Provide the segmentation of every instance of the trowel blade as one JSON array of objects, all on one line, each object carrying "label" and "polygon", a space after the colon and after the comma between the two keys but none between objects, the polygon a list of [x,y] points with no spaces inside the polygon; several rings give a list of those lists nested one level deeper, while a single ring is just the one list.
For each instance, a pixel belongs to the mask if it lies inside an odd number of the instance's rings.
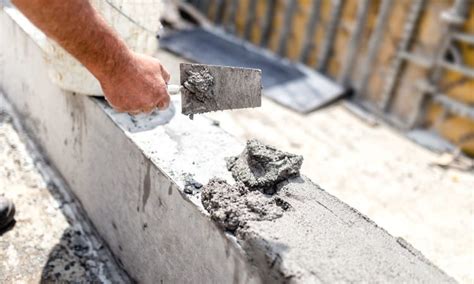
[{"label": "trowel blade", "polygon": [[[208,65],[200,64],[180,63],[180,82],[183,87],[181,91],[182,97],[182,113],[188,115],[220,110],[261,107],[261,93],[262,89],[261,80],[261,70],[255,69]],[[186,88],[186,83],[191,75],[204,70],[208,72],[212,77],[213,81],[204,97]]]}]

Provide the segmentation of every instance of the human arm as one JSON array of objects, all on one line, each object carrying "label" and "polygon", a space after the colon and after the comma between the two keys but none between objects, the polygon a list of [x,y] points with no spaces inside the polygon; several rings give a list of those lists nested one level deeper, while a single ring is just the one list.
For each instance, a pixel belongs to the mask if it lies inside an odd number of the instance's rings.
[{"label": "human arm", "polygon": [[165,85],[169,81],[170,75],[157,59],[132,52],[87,0],[12,0],[13,4],[40,29],[48,36],[54,40],[79,61],[97,78],[100,83],[106,98],[111,105],[119,111],[135,113],[152,111],[155,107],[166,108],[169,103],[169,96]]}]

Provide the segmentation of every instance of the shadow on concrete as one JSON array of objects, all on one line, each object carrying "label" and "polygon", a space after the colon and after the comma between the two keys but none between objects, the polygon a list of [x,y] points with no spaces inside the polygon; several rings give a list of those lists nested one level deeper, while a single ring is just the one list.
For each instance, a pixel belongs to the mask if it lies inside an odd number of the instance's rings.
[{"label": "shadow on concrete", "polygon": [[252,263],[259,268],[261,280],[265,283],[288,283],[293,276],[291,275],[285,275],[282,271],[282,256],[289,248],[286,244],[279,242],[266,239],[253,234],[248,236],[243,245]]},{"label": "shadow on concrete", "polygon": [[84,225],[88,226],[85,213],[80,208],[72,209],[77,205],[74,196],[64,196],[56,183],[50,182],[46,187],[56,201],[60,204],[59,209],[66,219],[69,225],[63,232],[56,245],[52,248],[44,265],[41,276],[41,283],[102,283],[106,282],[113,283],[130,283],[131,281],[128,275],[120,268],[104,243],[89,232],[84,231]]},{"label": "shadow on concrete", "polygon": [[111,278],[103,268],[103,261],[98,258],[99,254],[86,239],[81,230],[72,227],[68,227],[63,233],[59,241],[50,252],[47,260],[43,268],[41,279],[41,283],[68,283],[72,282],[95,283],[101,283],[103,280]]}]

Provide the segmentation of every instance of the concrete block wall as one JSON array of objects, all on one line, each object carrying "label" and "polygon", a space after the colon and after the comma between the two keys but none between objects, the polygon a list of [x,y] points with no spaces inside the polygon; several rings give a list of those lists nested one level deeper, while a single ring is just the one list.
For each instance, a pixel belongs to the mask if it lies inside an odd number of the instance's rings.
[{"label": "concrete block wall", "polygon": [[[244,145],[201,116],[192,121],[177,112],[180,102],[174,98],[172,109],[149,116],[132,117],[116,113],[101,99],[74,94],[60,89],[49,80],[41,46],[44,36],[13,8],[3,8],[0,14],[0,88],[21,117],[24,124],[46,155],[68,183],[71,191],[81,203],[99,233],[109,246],[118,261],[134,280],[144,283],[214,283],[311,282],[454,282],[451,278],[434,266],[407,243],[392,236],[352,208],[327,193],[305,177],[293,181],[285,186],[285,196],[294,209],[274,221],[250,221],[247,237],[241,239],[222,232],[210,219],[200,203],[199,195],[188,195],[183,192],[186,175],[204,184],[215,176],[231,181],[231,177],[225,166],[224,157],[240,154]],[[168,63],[177,65],[178,59],[162,53]]]}]

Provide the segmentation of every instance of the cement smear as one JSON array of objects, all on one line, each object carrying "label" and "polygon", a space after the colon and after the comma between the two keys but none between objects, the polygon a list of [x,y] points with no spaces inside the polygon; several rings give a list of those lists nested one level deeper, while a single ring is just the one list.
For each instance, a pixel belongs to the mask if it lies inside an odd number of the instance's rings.
[{"label": "cement smear", "polygon": [[264,193],[271,194],[275,193],[279,183],[293,177],[299,176],[299,173],[304,157],[281,151],[271,146],[264,144],[257,140],[249,140],[245,149],[241,155],[227,159],[227,164],[228,170],[232,172],[234,179],[243,183],[251,190],[258,190]]},{"label": "cement smear", "polygon": [[216,178],[211,179],[207,185],[203,188],[201,197],[204,208],[210,213],[212,219],[226,231],[239,235],[244,233],[248,221],[270,221],[281,217],[285,211],[291,208],[290,204],[277,194],[278,185],[292,177],[299,176],[299,172],[303,159],[303,157],[280,151],[257,140],[249,140],[245,149],[240,156],[228,158],[228,167],[237,183],[232,185],[223,180]]}]

